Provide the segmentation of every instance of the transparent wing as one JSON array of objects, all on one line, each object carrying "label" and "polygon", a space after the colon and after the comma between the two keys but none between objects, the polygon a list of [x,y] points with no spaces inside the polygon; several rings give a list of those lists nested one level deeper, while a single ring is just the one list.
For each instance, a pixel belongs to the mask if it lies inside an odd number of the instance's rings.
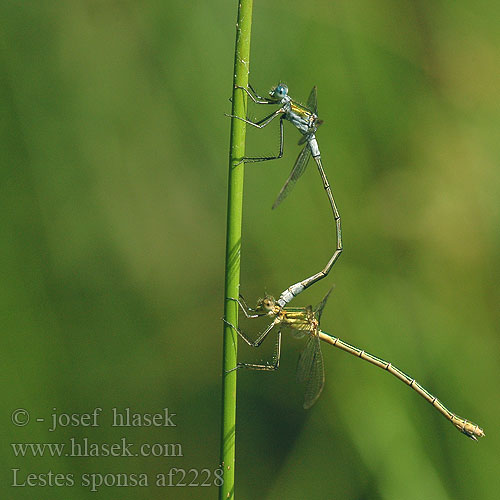
[{"label": "transparent wing", "polygon": [[310,335],[307,341],[304,349],[301,353],[298,360],[296,374],[297,382],[302,383],[309,379],[310,374],[312,370],[312,366],[315,352],[315,337],[312,335]]},{"label": "transparent wing", "polygon": [[311,111],[316,114],[317,114],[317,88],[318,87],[314,86],[311,91],[307,101],[306,107]]},{"label": "transparent wing", "polygon": [[300,355],[297,368],[297,381],[305,383],[304,405],[304,409],[308,409],[314,404],[321,394],[325,381],[323,359],[320,344],[319,337],[312,333],[307,342],[304,350]]},{"label": "transparent wing", "polygon": [[333,288],[333,286],[326,294],[324,298],[322,300],[314,309],[314,313],[317,320],[320,321],[322,313],[331,292],[332,292]]},{"label": "transparent wing", "polygon": [[307,142],[307,141],[309,137],[308,135],[304,134],[299,140],[297,144],[300,145],[301,145]]},{"label": "transparent wing", "polygon": [[279,205],[292,189],[296,182],[304,172],[308,163],[311,153],[310,149],[307,144],[301,151],[289,176],[285,183],[281,189],[272,207],[274,209]]}]

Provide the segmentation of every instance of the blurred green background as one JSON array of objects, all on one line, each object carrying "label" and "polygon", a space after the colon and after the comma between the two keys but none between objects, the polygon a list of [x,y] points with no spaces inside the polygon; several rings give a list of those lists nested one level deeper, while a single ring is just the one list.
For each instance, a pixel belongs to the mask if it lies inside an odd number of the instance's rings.
[{"label": "blurred green background", "polygon": [[[1,209],[3,419],[2,498],[73,499],[215,499],[216,487],[139,488],[101,487],[96,494],[77,484],[83,473],[167,473],[171,467],[216,470],[219,459],[220,401],[225,220],[230,106],[237,2],[90,1],[44,2],[3,0],[0,5]],[[294,368],[303,342],[285,336],[279,372],[238,374],[237,497],[244,499],[494,499],[500,490],[499,378],[500,122],[500,7],[496,1],[375,1],[278,0],[254,4],[250,82],[263,94],[279,81],[286,81],[294,98],[305,101],[312,86],[317,84],[320,116],[325,123],[317,133],[324,163],[342,216],[344,252],[328,278],[301,295],[293,305],[316,304],[332,284],[336,286],[322,319],[322,329],[390,361],[413,376],[454,411],[482,425],[487,435],[477,445],[462,435],[415,393],[384,372],[328,346],[323,347],[327,379],[323,395],[311,411],[303,411],[301,389],[294,382]],[[273,294],[320,269],[332,253],[334,239],[328,202],[313,163],[288,199],[275,211],[269,210],[299,151],[298,133],[286,124],[284,159],[246,167],[241,290],[250,303],[266,292]],[[183,458],[14,457],[10,442],[66,443],[71,437],[99,442],[181,443]],[[155,413],[166,407],[176,414],[176,427],[123,429],[109,427],[112,407]],[[100,428],[66,427],[49,433],[50,413],[88,413],[96,407],[104,408]],[[21,482],[29,472],[75,474],[75,487],[11,487],[15,467]],[[258,155],[278,151],[278,123],[264,131],[249,130],[247,152]],[[239,359],[260,361],[272,355],[273,341],[256,351],[241,345]],[[32,418],[25,428],[11,425],[11,412],[26,407]],[[249,115],[260,118],[265,110],[249,106]]]}]

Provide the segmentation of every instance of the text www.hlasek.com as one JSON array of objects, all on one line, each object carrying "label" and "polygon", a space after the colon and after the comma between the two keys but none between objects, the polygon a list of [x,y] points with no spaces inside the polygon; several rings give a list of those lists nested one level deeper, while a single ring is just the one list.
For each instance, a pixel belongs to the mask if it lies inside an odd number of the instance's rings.
[{"label": "text www.hlasek.com", "polygon": [[138,445],[127,442],[126,438],[122,438],[119,442],[111,443],[97,443],[90,441],[87,437],[79,439],[70,438],[69,443],[10,443],[15,457],[23,457],[27,456],[40,457],[48,456],[55,457],[127,457],[183,457],[182,445],[179,443],[142,443]]}]

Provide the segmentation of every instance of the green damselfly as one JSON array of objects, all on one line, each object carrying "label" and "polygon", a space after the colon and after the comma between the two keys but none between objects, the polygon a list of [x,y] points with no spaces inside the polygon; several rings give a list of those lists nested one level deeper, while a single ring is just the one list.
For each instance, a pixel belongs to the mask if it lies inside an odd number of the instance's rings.
[{"label": "green damselfly", "polygon": [[388,362],[326,333],[320,329],[320,319],[331,289],[315,308],[309,307],[281,307],[271,295],[259,300],[255,308],[248,307],[243,298],[237,299],[229,299],[237,302],[247,318],[257,318],[266,316],[274,318],[265,330],[259,334],[255,341],[240,329],[225,320],[226,324],[233,328],[247,344],[253,347],[259,347],[270,332],[276,328],[278,332],[275,350],[273,355],[272,362],[267,364],[239,363],[234,369],[242,368],[271,371],[278,369],[281,355],[281,332],[283,328],[288,328],[296,337],[309,336],[306,345],[299,358],[297,369],[297,380],[305,384],[304,408],[308,409],[317,401],[323,389],[325,379],[323,358],[321,350],[320,341],[327,343],[387,371],[406,384],[426,400],[460,431],[475,441],[480,437],[485,436],[483,430],[476,424],[457,415],[446,408],[440,400],[425,389],[416,380]]}]

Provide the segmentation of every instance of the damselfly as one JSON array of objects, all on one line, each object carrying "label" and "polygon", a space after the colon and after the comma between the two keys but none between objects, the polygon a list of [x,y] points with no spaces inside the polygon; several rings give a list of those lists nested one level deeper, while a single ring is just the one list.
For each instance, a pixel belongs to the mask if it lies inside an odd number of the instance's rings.
[{"label": "damselfly", "polygon": [[303,134],[298,144],[305,144],[298,156],[290,174],[273,205],[273,209],[277,207],[289,193],[297,181],[304,172],[311,156],[314,158],[332,209],[336,227],[336,247],[332,256],[324,268],[317,273],[287,288],[280,296],[276,303],[282,308],[301,292],[327,275],[342,252],[341,220],[326,174],[323,168],[318,144],[315,134],[318,127],[322,122],[317,116],[317,91],[315,86],[311,91],[306,106],[299,104],[288,95],[288,88],[285,84],[281,83],[269,92],[270,97],[260,97],[251,86],[246,87],[239,87],[257,104],[280,105],[279,109],[259,121],[255,122],[233,115],[227,115],[241,120],[255,127],[261,129],[268,125],[275,117],[280,116],[280,147],[278,155],[258,157],[243,157],[240,162],[261,162],[281,158],[283,154],[284,137],[283,120],[288,120]]},{"label": "damselfly", "polygon": [[460,431],[475,441],[480,437],[485,436],[483,430],[476,424],[453,413],[414,379],[388,362],[345,342],[322,331],[319,326],[322,313],[331,290],[314,309],[310,306],[304,307],[281,307],[273,297],[267,296],[259,300],[255,309],[248,307],[243,298],[229,300],[236,300],[247,318],[256,318],[266,316],[274,318],[267,328],[259,334],[255,342],[240,329],[225,320],[224,321],[238,333],[248,345],[258,348],[267,336],[276,327],[278,331],[275,351],[270,364],[238,363],[234,369],[245,368],[256,370],[277,370],[279,366],[281,350],[281,329],[288,327],[296,337],[309,336],[305,348],[299,358],[297,369],[297,378],[299,382],[305,383],[305,394],[303,408],[308,409],[317,401],[323,389],[325,377],[323,359],[320,344],[320,340],[340,349],[387,371],[406,384],[425,399],[456,427]]}]

